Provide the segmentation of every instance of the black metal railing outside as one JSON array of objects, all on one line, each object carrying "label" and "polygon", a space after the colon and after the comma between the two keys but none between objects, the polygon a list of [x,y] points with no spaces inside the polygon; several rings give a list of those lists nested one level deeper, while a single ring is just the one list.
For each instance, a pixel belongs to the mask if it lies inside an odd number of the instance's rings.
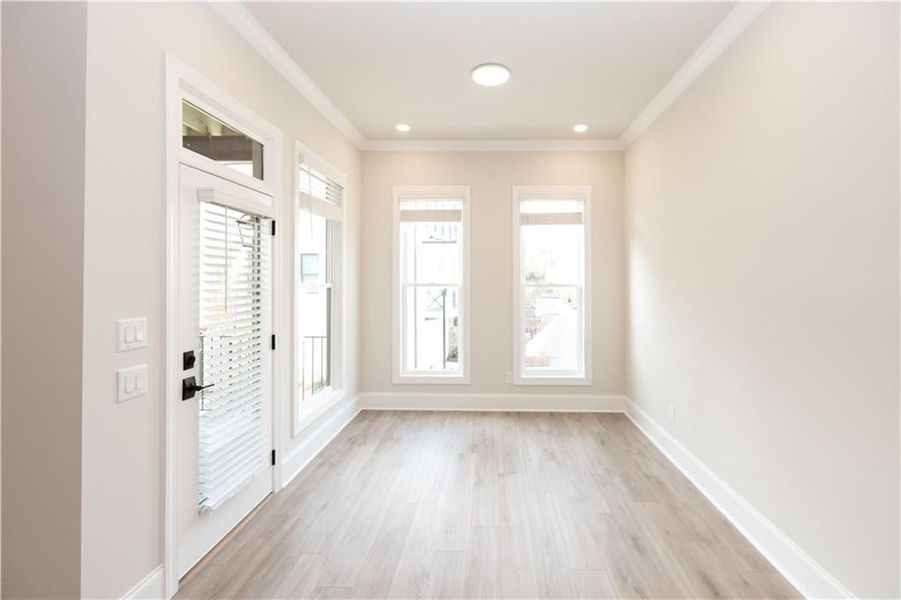
[{"label": "black metal railing outside", "polygon": [[301,378],[302,400],[309,399],[321,390],[330,385],[330,380],[328,336],[304,336],[302,342],[301,355]]}]

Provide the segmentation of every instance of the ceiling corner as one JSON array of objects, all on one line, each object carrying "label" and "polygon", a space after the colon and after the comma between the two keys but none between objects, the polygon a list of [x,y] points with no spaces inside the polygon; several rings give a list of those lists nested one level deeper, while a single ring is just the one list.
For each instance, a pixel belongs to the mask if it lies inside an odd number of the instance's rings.
[{"label": "ceiling corner", "polygon": [[694,52],[685,63],[632,122],[620,138],[625,149],[653,124],[704,71],[733,43],[737,40],[764,11],[769,5],[771,0],[739,1],[723,20]]},{"label": "ceiling corner", "polygon": [[211,2],[212,8],[252,47],[305,98],[340,132],[348,138],[358,149],[362,149],[366,140],[359,130],[354,125],[290,56],[248,10],[242,2]]}]

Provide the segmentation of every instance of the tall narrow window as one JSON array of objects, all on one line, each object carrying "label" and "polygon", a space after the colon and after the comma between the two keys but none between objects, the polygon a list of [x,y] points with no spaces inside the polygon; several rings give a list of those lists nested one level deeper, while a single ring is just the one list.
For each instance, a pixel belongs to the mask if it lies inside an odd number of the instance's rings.
[{"label": "tall narrow window", "polygon": [[468,323],[469,219],[469,187],[463,186],[410,187],[398,185],[395,189],[395,320],[395,382],[400,383],[468,383],[469,337]]},{"label": "tall narrow window", "polygon": [[298,423],[313,413],[323,401],[334,397],[334,392],[340,389],[340,336],[335,334],[340,330],[341,300],[340,294],[342,255],[343,186],[337,181],[306,162],[301,162],[298,173],[298,205],[296,221],[296,302],[297,334]]},{"label": "tall narrow window", "polygon": [[515,384],[566,384],[587,385],[591,384],[590,351],[590,187],[578,186],[536,187],[516,186],[513,193],[514,241],[514,292],[517,317],[514,340]]}]

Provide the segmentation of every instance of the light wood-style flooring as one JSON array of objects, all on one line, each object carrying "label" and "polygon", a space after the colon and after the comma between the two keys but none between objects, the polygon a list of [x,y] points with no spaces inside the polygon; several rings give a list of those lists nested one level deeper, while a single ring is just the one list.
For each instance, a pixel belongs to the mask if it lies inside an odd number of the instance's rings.
[{"label": "light wood-style flooring", "polygon": [[798,594],[624,416],[617,414],[374,412],[362,412],[287,488],[267,501],[184,578],[178,598],[797,598]]}]

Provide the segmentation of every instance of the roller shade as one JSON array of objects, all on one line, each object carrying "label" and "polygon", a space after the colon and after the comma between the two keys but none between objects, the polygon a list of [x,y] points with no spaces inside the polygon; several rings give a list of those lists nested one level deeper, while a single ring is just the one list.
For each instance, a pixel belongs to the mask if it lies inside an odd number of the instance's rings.
[{"label": "roller shade", "polygon": [[529,199],[520,201],[520,223],[524,225],[535,225],[582,224],[583,220],[584,204],[582,199]]},{"label": "roller shade", "polygon": [[198,504],[201,509],[214,509],[237,492],[267,466],[268,453],[263,415],[265,394],[269,393],[266,376],[269,351],[265,342],[268,304],[269,250],[268,219],[212,203],[200,202],[200,270],[199,274],[201,355],[200,360],[201,385],[213,385],[202,392],[198,423]]},{"label": "roller shade", "polygon": [[458,200],[402,200],[399,204],[401,222],[462,222],[463,201]]}]

